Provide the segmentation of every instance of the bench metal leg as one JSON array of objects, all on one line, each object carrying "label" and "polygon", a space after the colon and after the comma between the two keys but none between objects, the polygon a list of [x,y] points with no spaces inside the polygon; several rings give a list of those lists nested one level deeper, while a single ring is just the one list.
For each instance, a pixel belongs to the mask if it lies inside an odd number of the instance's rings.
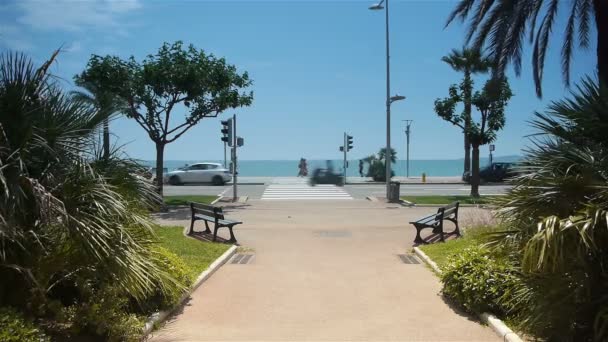
[{"label": "bench metal leg", "polygon": [[219,227],[218,225],[215,225],[213,235],[213,239],[211,240],[215,242],[217,237],[217,234]]},{"label": "bench metal leg", "polygon": [[415,225],[415,227],[417,231],[416,237],[414,241],[414,243],[421,244],[425,244],[426,242],[422,239],[420,233],[421,235],[421,229],[422,231],[423,227],[418,227],[420,226]]},{"label": "bench metal leg", "polygon": [[188,235],[192,235],[193,232],[195,219],[192,219],[191,221],[190,228],[188,232]]},{"label": "bench metal leg", "polygon": [[209,227],[208,222],[205,220],[204,222],[206,227],[206,230],[203,232],[207,234],[210,233],[211,233],[211,231]]},{"label": "bench metal leg", "polygon": [[230,238],[229,242],[234,243],[238,242],[237,241],[233,233],[233,226],[228,226],[230,234]]},{"label": "bench metal leg", "polygon": [[461,233],[460,233],[458,221],[455,219],[447,219],[455,225],[455,229],[449,234],[454,234],[458,237],[461,237]]}]

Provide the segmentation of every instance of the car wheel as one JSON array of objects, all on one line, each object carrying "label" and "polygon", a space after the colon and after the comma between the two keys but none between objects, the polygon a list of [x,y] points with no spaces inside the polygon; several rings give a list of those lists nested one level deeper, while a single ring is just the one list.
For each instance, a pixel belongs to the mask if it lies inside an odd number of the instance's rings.
[{"label": "car wheel", "polygon": [[226,184],[221,176],[214,176],[212,179],[212,184],[218,186]]},{"label": "car wheel", "polygon": [[168,181],[169,184],[172,185],[178,185],[183,184],[178,176],[171,176]]}]

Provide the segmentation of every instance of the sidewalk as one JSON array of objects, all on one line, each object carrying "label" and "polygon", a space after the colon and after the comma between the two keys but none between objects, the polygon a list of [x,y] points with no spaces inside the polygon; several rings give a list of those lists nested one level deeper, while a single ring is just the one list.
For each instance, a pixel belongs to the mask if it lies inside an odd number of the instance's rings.
[{"label": "sidewalk", "polygon": [[[428,208],[410,208],[355,200],[351,201],[270,202],[253,201],[235,208],[226,208],[227,216],[246,222],[234,229],[240,244],[256,253],[252,262],[245,265],[227,263],[193,294],[187,305],[160,330],[153,335],[152,341],[252,340],[257,341],[299,340],[316,341],[374,340],[425,341],[499,341],[493,332],[447,304],[440,294],[441,285],[437,277],[422,264],[404,264],[397,255],[410,252],[415,230],[405,222],[428,213]],[[186,225],[190,223],[179,219],[161,223]]]}]

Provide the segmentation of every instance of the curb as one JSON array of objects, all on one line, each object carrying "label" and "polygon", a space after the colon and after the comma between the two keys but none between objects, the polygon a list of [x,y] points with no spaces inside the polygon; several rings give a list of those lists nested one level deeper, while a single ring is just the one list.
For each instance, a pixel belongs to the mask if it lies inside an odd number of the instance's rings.
[{"label": "curb", "polygon": [[[478,317],[485,323],[492,328],[492,329],[503,341],[512,342],[523,342],[523,340],[504,323],[504,322],[493,315],[488,313],[483,313]],[[416,255],[422,259],[438,274],[442,273],[436,263],[421,250],[417,247],[414,247],[413,249]]]},{"label": "curb", "polygon": [[228,250],[217,259],[204,271],[199,275],[194,283],[180,299],[176,305],[173,308],[152,314],[144,326],[142,339],[145,339],[152,331],[155,325],[162,322],[176,309],[181,306],[186,299],[204,282],[224,264],[229,260],[236,251],[237,247],[236,245],[232,245]]}]

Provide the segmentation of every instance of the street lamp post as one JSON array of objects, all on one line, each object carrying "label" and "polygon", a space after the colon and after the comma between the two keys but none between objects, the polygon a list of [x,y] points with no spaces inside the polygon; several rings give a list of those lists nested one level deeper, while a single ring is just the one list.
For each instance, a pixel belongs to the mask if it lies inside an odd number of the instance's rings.
[{"label": "street lamp post", "polygon": [[[391,162],[390,157],[392,156],[391,151],[390,124],[390,113],[391,103],[397,101],[405,99],[405,96],[396,95],[391,97],[390,86],[390,51],[389,28],[389,0],[382,0],[378,3],[369,7],[370,10],[379,10],[386,9],[385,14],[386,47],[386,115],[387,119],[386,124],[386,139],[387,137],[386,146],[385,168],[386,186],[386,198],[389,199],[390,190],[391,168]],[[385,6],[382,6],[384,2]]]},{"label": "street lamp post", "polygon": [[406,122],[406,128],[405,132],[406,136],[406,178],[409,178],[409,155],[410,135],[410,131],[411,133],[410,127],[413,120],[401,120]]}]

